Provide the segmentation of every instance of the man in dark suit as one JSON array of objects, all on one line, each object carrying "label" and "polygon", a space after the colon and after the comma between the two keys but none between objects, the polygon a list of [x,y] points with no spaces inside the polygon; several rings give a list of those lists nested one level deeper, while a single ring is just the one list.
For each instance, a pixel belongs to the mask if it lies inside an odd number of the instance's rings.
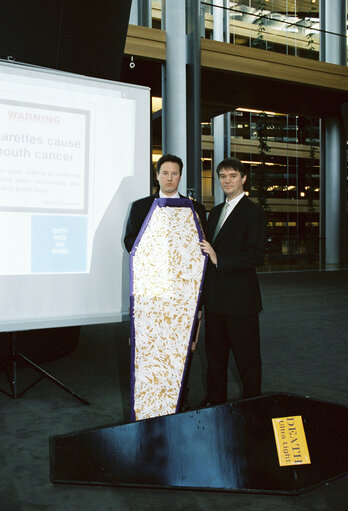
[{"label": "man in dark suit", "polygon": [[[132,249],[133,245],[147,215],[155,198],[163,197],[176,198],[183,198],[184,196],[178,193],[178,188],[182,174],[183,162],[179,157],[169,154],[165,154],[157,161],[157,170],[156,174],[160,188],[159,192],[147,197],[138,200],[133,203],[130,212],[127,223],[124,241],[125,247],[129,253]],[[205,231],[206,225],[206,211],[204,205],[196,201],[192,201],[194,208],[198,215],[203,231]]]},{"label": "man in dark suit", "polygon": [[227,397],[227,378],[229,351],[232,349],[243,388],[242,397],[246,398],[261,395],[261,366],[259,324],[258,317],[262,307],[261,296],[255,268],[263,263],[265,250],[266,226],[264,215],[257,205],[245,196],[243,186],[246,180],[244,164],[236,158],[226,158],[216,167],[222,189],[226,197],[225,202],[213,208],[209,216],[206,234],[208,238],[201,243],[202,250],[210,256],[205,277],[203,299],[205,310],[205,341],[208,367],[206,380],[207,390],[206,397],[200,406],[207,406],[225,402]]}]

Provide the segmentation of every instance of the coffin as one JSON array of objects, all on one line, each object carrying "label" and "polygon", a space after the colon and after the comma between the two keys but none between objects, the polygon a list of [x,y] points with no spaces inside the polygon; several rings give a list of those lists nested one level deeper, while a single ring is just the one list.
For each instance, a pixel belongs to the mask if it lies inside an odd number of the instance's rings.
[{"label": "coffin", "polygon": [[[297,495],[346,475],[348,471],[348,434],[347,430],[348,408],[340,405],[288,394],[274,394],[194,411],[153,418],[122,425],[111,425],[51,438],[51,480],[55,483],[166,488],[268,493]],[[273,426],[280,423],[279,434]],[[302,439],[300,433],[299,423],[303,426]]]},{"label": "coffin", "polygon": [[196,331],[202,283],[207,257],[202,253],[199,243],[202,239],[202,232],[191,199],[164,199],[155,199],[135,242],[130,255],[130,305],[131,327],[131,411],[132,421],[176,413],[180,405],[191,346]]}]

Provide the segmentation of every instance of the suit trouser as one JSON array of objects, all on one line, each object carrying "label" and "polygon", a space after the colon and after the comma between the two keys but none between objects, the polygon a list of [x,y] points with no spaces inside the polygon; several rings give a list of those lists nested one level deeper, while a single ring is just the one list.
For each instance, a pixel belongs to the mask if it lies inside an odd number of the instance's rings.
[{"label": "suit trouser", "polygon": [[259,320],[258,314],[236,315],[211,313],[205,310],[205,344],[208,367],[207,372],[207,400],[214,404],[225,402],[227,398],[227,385],[228,363],[230,349],[232,349],[238,371],[243,388],[242,397],[246,398],[261,395],[261,366]]}]

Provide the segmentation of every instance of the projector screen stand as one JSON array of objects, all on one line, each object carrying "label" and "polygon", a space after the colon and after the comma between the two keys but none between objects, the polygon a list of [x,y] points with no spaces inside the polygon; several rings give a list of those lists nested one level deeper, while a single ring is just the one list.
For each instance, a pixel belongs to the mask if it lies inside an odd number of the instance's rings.
[{"label": "projector screen stand", "polygon": [[[16,350],[16,334],[12,332],[10,335],[10,348],[8,356],[2,361],[2,370],[5,370],[11,390],[11,394],[0,388],[0,391],[15,399],[20,397],[37,383],[44,378],[47,378],[55,384],[86,405],[90,405],[90,403],[70,389],[23,354]],[[19,393],[17,393],[17,362],[22,361],[27,365],[40,373],[40,377]]]}]

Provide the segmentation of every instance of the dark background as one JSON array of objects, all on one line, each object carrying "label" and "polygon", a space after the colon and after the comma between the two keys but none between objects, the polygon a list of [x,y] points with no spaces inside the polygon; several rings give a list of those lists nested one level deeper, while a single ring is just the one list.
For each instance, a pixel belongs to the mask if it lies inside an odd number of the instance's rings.
[{"label": "dark background", "polygon": [[119,80],[131,4],[131,0],[0,0],[0,58],[6,59],[10,56],[16,61],[104,79]]}]

